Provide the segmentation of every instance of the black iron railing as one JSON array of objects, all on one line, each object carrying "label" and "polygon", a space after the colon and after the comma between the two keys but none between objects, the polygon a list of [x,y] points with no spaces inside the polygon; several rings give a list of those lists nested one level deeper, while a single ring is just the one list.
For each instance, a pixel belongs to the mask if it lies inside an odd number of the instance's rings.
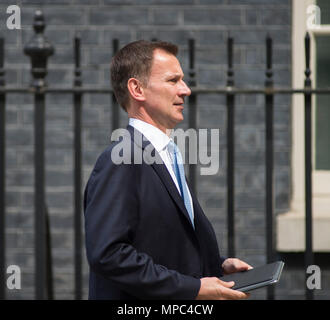
[{"label": "black iron railing", "polygon": [[[0,299],[5,299],[5,219],[6,215],[5,196],[5,121],[6,95],[19,93],[34,94],[35,169],[35,183],[34,187],[35,203],[35,294],[36,299],[53,299],[53,289],[50,230],[45,191],[45,147],[44,143],[45,133],[45,96],[50,93],[73,94],[74,132],[74,215],[75,299],[82,299],[82,157],[81,124],[83,95],[87,93],[99,94],[104,93],[111,95],[111,104],[112,114],[111,121],[112,129],[119,128],[119,107],[110,88],[97,88],[82,86],[80,62],[80,39],[77,35],[74,40],[74,51],[75,63],[73,88],[50,88],[46,86],[45,79],[47,72],[47,59],[55,51],[43,35],[45,25],[42,13],[38,10],[35,16],[34,25],[35,35],[25,48],[25,53],[31,57],[32,82],[30,87],[6,87],[4,73],[4,40],[0,37]],[[234,183],[235,163],[234,137],[235,119],[235,96],[239,94],[260,94],[265,96],[265,116],[266,130],[265,139],[266,143],[265,158],[266,195],[265,201],[266,239],[266,251],[267,261],[272,262],[275,256],[274,215],[274,143],[273,126],[274,94],[303,94],[305,98],[305,161],[306,237],[305,261],[306,267],[313,264],[312,227],[312,182],[311,178],[312,166],[312,136],[311,99],[313,94],[330,94],[330,88],[318,89],[312,89],[310,65],[310,36],[306,34],[305,41],[306,69],[305,87],[302,89],[274,87],[273,81],[272,58],[272,39],[267,35],[266,42],[266,61],[265,84],[263,88],[251,89],[235,88],[234,83],[233,50],[234,38],[228,37],[228,60],[227,83],[225,87],[205,87],[196,85],[195,50],[195,44],[193,39],[189,39],[188,45],[189,51],[189,84],[192,90],[192,94],[189,98],[189,127],[197,128],[197,96],[201,94],[213,93],[225,95],[227,107],[227,200],[228,256],[235,256],[235,187]],[[193,191],[197,191],[196,164],[189,164],[189,176]],[[274,299],[274,289],[268,288],[267,299]],[[306,299],[313,299],[313,292],[306,287]],[[116,38],[113,42],[114,53],[119,49],[119,42]]]}]

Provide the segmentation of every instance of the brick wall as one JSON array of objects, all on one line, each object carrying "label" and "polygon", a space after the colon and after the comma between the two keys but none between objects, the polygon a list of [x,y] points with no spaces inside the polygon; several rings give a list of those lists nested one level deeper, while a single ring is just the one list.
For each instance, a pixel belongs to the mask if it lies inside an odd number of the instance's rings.
[{"label": "brick wall", "polygon": [[[15,3],[21,7],[22,29],[9,31],[5,26],[7,6],[12,2],[0,1],[0,30],[6,39],[6,84],[15,86],[28,84],[30,80],[30,67],[28,58],[22,54],[24,45],[33,34],[31,26],[35,10],[40,8],[44,12],[47,26],[45,33],[57,52],[49,60],[49,72],[47,78],[49,86],[71,86],[73,81],[73,38],[78,31],[82,39],[82,70],[83,84],[97,87],[109,85],[109,64],[112,52],[112,38],[119,38],[121,46],[133,40],[155,38],[174,42],[180,46],[179,58],[182,62],[184,71],[188,75],[187,38],[196,38],[196,67],[198,83],[205,85],[226,85],[226,39],[229,34],[234,37],[235,83],[239,86],[263,86],[265,78],[265,37],[268,32],[274,39],[274,82],[280,86],[291,85],[291,2],[286,0],[88,0],[22,0]],[[7,297],[13,299],[34,297],[33,280],[34,273],[33,192],[34,175],[33,162],[33,96],[23,94],[12,94],[7,97],[6,125],[7,163],[6,179],[7,223],[7,264],[18,264],[22,270],[22,289],[18,291],[7,291]],[[55,298],[60,299],[73,299],[73,269],[73,127],[72,96],[49,94],[47,98],[46,119],[46,168],[47,200],[51,222],[55,281]],[[236,209],[236,237],[237,255],[251,264],[257,265],[265,262],[264,163],[265,142],[264,109],[264,96],[241,96],[236,97]],[[198,196],[205,211],[214,225],[222,252],[226,255],[226,110],[224,96],[210,94],[198,96],[198,128],[220,128],[220,172],[214,176],[202,176],[198,178]],[[83,100],[83,154],[84,186],[98,155],[108,143],[111,132],[111,96],[104,94],[85,94]],[[276,213],[288,210],[290,190],[290,109],[289,97],[279,95],[275,100],[275,195]],[[303,297],[304,291],[291,286],[283,288],[283,296],[290,296],[291,291]],[[87,295],[88,268],[84,259],[84,299]],[[126,126],[126,115],[121,110],[121,126]],[[265,298],[264,291],[258,291],[252,298]],[[188,128],[186,119],[179,127]]]}]

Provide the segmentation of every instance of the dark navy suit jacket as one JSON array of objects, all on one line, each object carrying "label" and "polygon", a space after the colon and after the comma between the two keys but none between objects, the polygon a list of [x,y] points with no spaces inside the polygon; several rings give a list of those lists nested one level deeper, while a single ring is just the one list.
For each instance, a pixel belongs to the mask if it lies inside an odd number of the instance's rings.
[{"label": "dark navy suit jacket", "polygon": [[[183,201],[170,175],[157,152],[140,132],[128,126],[128,133],[119,141],[114,142],[99,156],[86,187],[84,201],[86,246],[87,256],[90,267],[89,299],[195,299],[200,288],[200,278],[208,276],[221,276],[221,265],[224,260],[220,256],[214,231],[193,193],[192,197],[195,217],[195,230],[193,227]],[[116,155],[123,146],[132,152],[123,152],[118,155],[127,163],[117,164]],[[143,151],[142,163],[138,164],[133,162],[139,160]]]}]

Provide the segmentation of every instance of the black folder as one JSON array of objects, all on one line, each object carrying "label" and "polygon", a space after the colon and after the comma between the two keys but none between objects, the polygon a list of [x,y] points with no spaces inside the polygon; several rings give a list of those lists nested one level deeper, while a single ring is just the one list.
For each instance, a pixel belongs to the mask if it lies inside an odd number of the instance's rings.
[{"label": "black folder", "polygon": [[233,280],[235,283],[231,289],[240,290],[238,291],[247,292],[262,287],[276,283],[279,281],[284,264],[285,263],[281,261],[277,261],[272,263],[261,266],[245,271],[235,273],[227,275],[220,277],[220,280],[228,282]]}]

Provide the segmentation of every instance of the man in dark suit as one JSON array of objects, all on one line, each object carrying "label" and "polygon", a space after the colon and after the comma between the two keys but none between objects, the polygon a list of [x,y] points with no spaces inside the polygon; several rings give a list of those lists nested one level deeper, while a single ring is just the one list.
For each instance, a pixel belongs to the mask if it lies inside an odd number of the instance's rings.
[{"label": "man in dark suit", "polygon": [[233,282],[224,282],[219,279],[220,275],[245,270],[252,267],[237,258],[221,258],[214,231],[194,195],[190,191],[184,175],[181,153],[167,133],[183,120],[184,98],[192,93],[183,80],[183,73],[179,62],[176,57],[177,47],[171,43],[138,41],[129,44],[120,50],[113,59],[111,65],[111,77],[114,92],[119,103],[129,115],[129,124],[125,133],[121,136],[121,140],[111,143],[98,159],[86,187],[84,200],[85,216],[86,249],[90,268],[89,299],[240,299],[247,298],[247,294],[231,289]]}]

